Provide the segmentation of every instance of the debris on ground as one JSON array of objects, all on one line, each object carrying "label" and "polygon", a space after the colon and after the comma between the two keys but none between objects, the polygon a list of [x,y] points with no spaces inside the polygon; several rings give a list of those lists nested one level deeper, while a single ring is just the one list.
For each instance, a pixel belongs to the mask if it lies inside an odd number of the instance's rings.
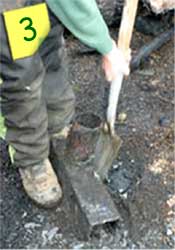
[{"label": "debris on ground", "polygon": [[[1,248],[47,248],[54,249],[71,248],[75,249],[92,248],[108,248],[112,249],[121,248],[139,249],[148,248],[160,249],[161,248],[172,249],[174,244],[174,158],[173,153],[174,149],[173,96],[173,41],[170,41],[158,51],[153,53],[149,59],[142,64],[141,68],[134,72],[123,85],[119,105],[118,116],[121,112],[127,114],[127,120],[123,123],[116,122],[117,130],[123,141],[119,156],[110,172],[108,185],[115,197],[115,201],[122,217],[121,221],[110,228],[106,231],[102,230],[87,241],[80,242],[70,229],[67,216],[62,205],[51,212],[37,208],[25,195],[17,171],[10,166],[10,161],[7,152],[7,145],[1,140],[1,153],[2,159],[0,169],[0,181],[1,191],[0,204],[1,208],[0,221],[2,226],[0,236]],[[73,46],[76,42],[68,39],[69,43],[68,47],[71,85],[79,91],[75,91],[77,98],[76,112],[80,115],[88,113],[92,111],[99,116],[103,116],[104,100],[104,90],[108,85],[102,76],[100,56],[96,55],[75,55]],[[148,37],[135,32],[132,48],[137,50],[143,43],[150,41]],[[148,71],[153,70],[155,74],[140,74],[140,71]]]},{"label": "debris on ground", "polygon": [[174,9],[175,7],[175,1],[173,0],[147,0],[147,3],[148,1],[153,11],[158,14],[159,13],[163,13],[161,12],[167,11],[171,9]]},{"label": "debris on ground", "polygon": [[[121,249],[143,249],[147,248],[154,249],[173,249],[175,240],[175,224],[174,167],[174,110],[174,41],[172,39],[159,50],[152,53],[149,58],[143,61],[138,69],[132,73],[128,80],[124,82],[121,93],[117,117],[122,113],[121,123],[116,119],[117,132],[123,141],[119,156],[114,163],[109,175],[108,186],[122,219],[118,223],[114,223],[107,228],[96,232],[88,241],[79,241],[70,228],[68,215],[65,211],[63,204],[52,210],[45,210],[37,208],[28,198],[24,192],[18,172],[11,165],[5,140],[0,140],[0,185],[1,189],[0,200],[0,226],[0,248],[5,249],[47,249],[95,249]],[[79,44],[71,37],[67,37],[67,43],[70,71],[70,82],[74,89],[77,99],[76,111],[78,116],[92,112],[102,118],[104,114],[105,105],[104,97],[108,84],[104,79],[101,69],[101,57],[96,54],[87,55],[74,53]],[[140,47],[152,40],[151,36],[142,34],[136,31],[134,37],[132,45],[133,51],[138,51]],[[117,37],[117,30],[111,30],[113,36]]]}]

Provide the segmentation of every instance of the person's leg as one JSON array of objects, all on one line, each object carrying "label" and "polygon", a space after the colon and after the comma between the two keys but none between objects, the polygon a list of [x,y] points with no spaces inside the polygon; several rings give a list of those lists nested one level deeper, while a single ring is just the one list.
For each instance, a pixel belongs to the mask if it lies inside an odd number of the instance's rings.
[{"label": "person's leg", "polygon": [[15,164],[19,168],[24,187],[29,196],[36,202],[44,206],[49,206],[58,201],[61,195],[60,187],[58,184],[56,176],[53,171],[50,164],[47,159],[49,154],[48,122],[46,106],[42,97],[42,87],[41,87],[45,73],[41,59],[38,53],[30,57],[14,61],[12,60],[3,19],[0,14],[0,75],[3,79],[3,83],[1,86],[1,98],[2,114],[5,119],[5,124],[7,128],[7,132],[6,139],[9,144],[12,145],[16,152],[14,156]]},{"label": "person's leg", "polygon": [[0,16],[0,50],[0,74],[3,80],[3,84],[1,86],[1,97],[2,113],[5,118],[5,124],[7,128],[7,132],[6,139],[9,144],[12,145],[16,152],[14,156],[15,165],[19,167],[28,167],[39,163],[44,159],[48,157],[49,149],[48,134],[47,129],[48,125],[46,107],[41,101],[42,91],[41,85],[45,74],[43,65],[39,55],[37,53],[33,56],[18,60],[13,61],[10,53],[4,22],[2,16]]},{"label": "person's leg", "polygon": [[44,65],[46,70],[46,74],[44,79],[43,88],[44,96],[46,100],[48,113],[49,134],[52,135],[59,132],[67,126],[69,125],[74,115],[75,101],[75,97],[72,88],[68,82],[68,66],[66,63],[66,56],[64,44],[63,32],[63,28],[59,21],[49,9],[50,20],[51,24],[51,30],[48,36],[41,46],[40,50],[40,54],[43,60]]}]

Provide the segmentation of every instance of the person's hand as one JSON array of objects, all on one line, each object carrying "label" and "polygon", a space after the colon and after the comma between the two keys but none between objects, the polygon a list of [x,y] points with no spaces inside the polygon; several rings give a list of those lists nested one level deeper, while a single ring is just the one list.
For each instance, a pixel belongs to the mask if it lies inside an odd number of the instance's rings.
[{"label": "person's hand", "polygon": [[130,72],[129,63],[130,65],[131,55],[131,51],[129,50],[127,54],[124,55],[122,51],[118,48],[114,40],[113,42],[113,46],[112,51],[107,54],[103,56],[102,62],[102,66],[104,70],[106,76],[106,80],[111,81],[115,79],[118,72],[120,72],[127,76]]}]

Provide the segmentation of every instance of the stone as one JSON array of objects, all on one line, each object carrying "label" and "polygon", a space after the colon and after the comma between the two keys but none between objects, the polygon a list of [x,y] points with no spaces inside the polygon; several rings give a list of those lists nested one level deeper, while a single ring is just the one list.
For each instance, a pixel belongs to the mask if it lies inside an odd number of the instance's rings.
[{"label": "stone", "polygon": [[159,125],[163,127],[169,126],[170,125],[170,121],[167,117],[163,116],[162,115],[159,119]]},{"label": "stone", "polygon": [[147,1],[150,5],[152,9],[152,11],[158,14],[164,12],[175,8],[175,1],[173,0],[146,0],[146,3]]}]

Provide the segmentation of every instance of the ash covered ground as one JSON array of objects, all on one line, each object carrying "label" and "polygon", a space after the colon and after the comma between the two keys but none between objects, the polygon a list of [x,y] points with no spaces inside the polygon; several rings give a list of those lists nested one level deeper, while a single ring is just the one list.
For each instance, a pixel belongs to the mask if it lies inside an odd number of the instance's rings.
[{"label": "ash covered ground", "polygon": [[[174,115],[173,111],[174,101],[174,63],[173,59],[174,49],[172,40],[150,56],[149,60],[145,61],[138,70],[132,73],[128,80],[124,82],[117,113],[127,113],[127,118],[125,122],[116,121],[118,133],[123,141],[122,147],[110,173],[109,187],[120,194],[116,201],[123,219],[109,231],[101,230],[98,235],[94,235],[88,242],[80,242],[71,231],[67,215],[62,204],[54,210],[47,211],[37,208],[26,196],[23,190],[18,173],[10,165],[6,151],[6,145],[2,143],[1,152],[3,156],[0,168],[0,185],[1,189],[0,206],[0,223],[1,227],[0,238],[0,248],[23,248],[28,249],[35,248],[46,249],[44,248],[55,249],[70,248],[74,249],[93,248],[101,249],[108,248],[114,249],[121,248],[141,249],[146,248],[154,249],[167,248],[171,249],[174,245],[175,235],[174,209],[175,205],[174,186],[174,138]],[[68,37],[67,43],[70,71],[70,81],[77,97],[76,114],[84,114],[92,111],[103,116],[104,110],[104,92],[108,85],[101,70],[101,58],[98,54],[84,55],[76,54],[77,41]],[[152,37],[135,32],[132,47],[134,51],[141,47],[144,43],[150,41]]]}]

